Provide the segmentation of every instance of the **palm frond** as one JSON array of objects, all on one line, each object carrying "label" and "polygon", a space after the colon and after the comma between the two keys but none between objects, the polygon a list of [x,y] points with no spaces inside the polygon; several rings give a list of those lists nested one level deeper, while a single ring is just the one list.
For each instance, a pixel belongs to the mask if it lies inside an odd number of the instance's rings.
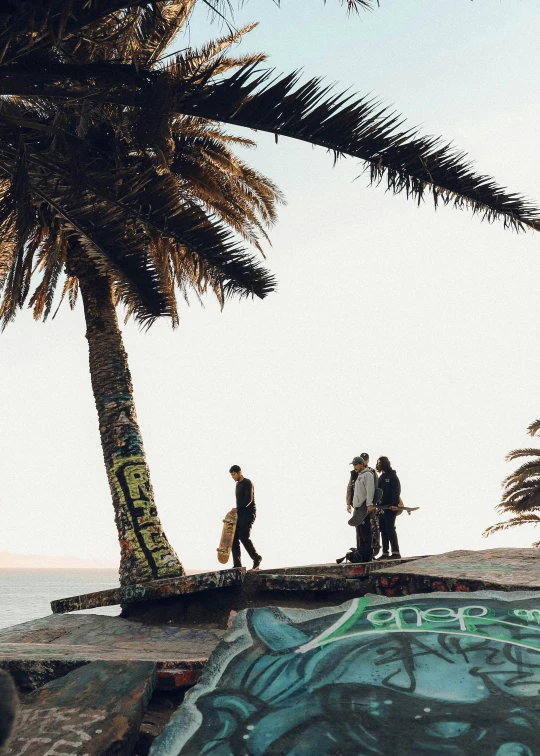
[{"label": "palm frond", "polygon": [[349,13],[354,12],[358,12],[361,10],[372,10],[376,7],[379,7],[379,0],[340,0],[341,4],[346,6]]},{"label": "palm frond", "polygon": [[522,514],[507,521],[490,526],[484,531],[483,536],[486,537],[495,533],[526,524],[533,524],[533,526],[540,524],[540,516],[532,514]]},{"label": "palm frond", "polygon": [[[18,161],[32,177],[28,179],[29,193],[22,207],[31,209],[35,200],[59,216],[66,235],[75,235],[95,264],[114,281],[118,296],[138,319],[166,314],[174,320],[177,316],[167,268],[151,253],[161,235],[165,249],[174,250],[179,246],[183,250],[180,256],[174,252],[175,260],[190,261],[189,268],[197,271],[193,285],[213,288],[221,302],[226,295],[264,297],[275,288],[275,280],[233,238],[229,230],[211,214],[217,212],[229,227],[236,228],[244,237],[257,244],[257,232],[275,220],[274,204],[281,196],[273,184],[235,159],[218,129],[214,128],[210,139],[199,121],[199,143],[213,144],[214,172],[219,161],[223,184],[229,183],[235,194],[222,207],[217,197],[218,189],[226,196],[224,187],[215,187],[215,203],[207,197],[206,207],[210,214],[193,202],[195,195],[188,181],[156,166],[143,155],[134,164],[131,146],[111,141],[112,133],[96,130],[90,118],[84,138],[70,132],[61,111],[28,107],[28,103],[5,100],[0,105],[0,120],[8,130],[0,148],[0,165],[12,173],[16,154],[13,144],[24,132],[24,161]],[[41,248],[44,276],[30,302],[36,316],[48,317],[58,277],[53,262],[53,247],[46,242],[54,237],[40,227],[41,237],[32,249]],[[28,296],[28,285],[21,286],[20,277],[34,266],[20,259],[5,287],[4,306],[5,323]],[[6,270],[13,265],[13,254],[8,254],[9,245],[4,243],[1,260]],[[191,140],[196,143],[197,119],[190,119]],[[11,290],[19,290],[18,299],[9,295]],[[116,160],[116,169],[111,171],[111,159]],[[11,201],[7,215],[15,210]],[[4,191],[8,200],[14,192]],[[187,274],[181,278],[185,285]],[[12,238],[5,232],[4,239]]]},{"label": "palm frond", "polygon": [[298,87],[299,74],[295,73],[272,80],[273,72],[247,66],[221,81],[204,83],[180,81],[173,83],[176,93],[175,109],[180,113],[264,131],[305,141],[325,147],[334,154],[334,159],[347,154],[367,163],[371,183],[377,184],[385,180],[387,189],[395,193],[402,192],[419,202],[430,192],[436,206],[440,203],[468,209],[490,222],[500,217],[506,226],[519,230],[525,227],[540,230],[540,210],[529,201],[500,187],[490,177],[474,174],[469,159],[454,147],[433,136],[422,137],[413,129],[402,130],[402,117],[382,107],[377,101],[345,94],[332,94],[330,87],[323,87],[320,79],[313,79]]},{"label": "palm frond", "polygon": [[540,448],[524,448],[520,449],[513,450],[506,455],[505,460],[510,461],[524,457],[540,457]]},{"label": "palm frond", "polygon": [[540,420],[536,420],[528,426],[527,431],[531,436],[535,436],[540,430]]},{"label": "palm frond", "polygon": [[91,0],[19,0],[0,4],[0,63],[11,63],[27,59],[64,57],[83,60],[124,58],[128,60],[137,57],[142,61],[149,63],[156,60],[189,18],[196,0]]},{"label": "palm frond", "polygon": [[510,474],[506,480],[517,479],[524,477],[529,477],[534,475],[540,475],[540,457],[537,456],[536,458],[528,461],[519,466],[514,472]]}]

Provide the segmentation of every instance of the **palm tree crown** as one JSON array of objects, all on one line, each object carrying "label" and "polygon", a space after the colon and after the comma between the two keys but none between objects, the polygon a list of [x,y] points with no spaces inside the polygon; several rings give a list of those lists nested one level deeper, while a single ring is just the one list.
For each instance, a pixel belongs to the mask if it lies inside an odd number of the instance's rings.
[{"label": "palm tree crown", "polygon": [[[363,160],[374,183],[385,181],[389,189],[420,201],[430,192],[435,202],[465,207],[490,221],[499,218],[511,228],[540,228],[540,212],[531,202],[498,186],[491,178],[474,173],[465,155],[435,137],[424,137],[402,126],[402,118],[371,99],[336,93],[316,79],[301,83],[296,72],[282,77],[260,68],[264,55],[231,57],[228,50],[248,28],[199,49],[165,57],[165,50],[189,18],[197,0],[48,0],[11,2],[0,15],[0,177],[0,222],[4,240],[0,254],[0,286],[4,285],[3,323],[9,322],[27,297],[36,257],[46,279],[32,301],[37,315],[48,314],[69,238],[76,238],[99,268],[114,278],[116,297],[144,324],[161,315],[177,318],[172,281],[185,290],[187,280],[201,290],[211,287],[222,300],[228,295],[265,295],[275,287],[274,279],[231,233],[231,229],[254,245],[275,218],[275,205],[282,199],[274,184],[234,157],[230,149],[243,140],[226,136],[218,124],[227,124],[265,131],[321,145],[338,157],[349,155]],[[372,2],[349,0],[348,9],[374,7]],[[223,5],[217,0],[204,0],[219,13]],[[73,302],[77,283],[68,281],[67,288]]]}]

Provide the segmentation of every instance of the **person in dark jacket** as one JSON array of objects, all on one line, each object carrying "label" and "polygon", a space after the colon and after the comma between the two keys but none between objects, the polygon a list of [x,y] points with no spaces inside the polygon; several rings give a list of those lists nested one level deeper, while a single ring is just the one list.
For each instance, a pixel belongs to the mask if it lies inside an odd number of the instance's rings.
[{"label": "person in dark jacket", "polygon": [[[401,490],[400,482],[396,473],[387,457],[383,456],[377,460],[376,469],[379,474],[378,486],[383,492],[379,507],[380,515],[379,519],[382,544],[382,554],[379,559],[401,559],[395,523],[398,512]],[[389,550],[390,546],[392,551],[391,556]]]},{"label": "person in dark jacket", "polygon": [[241,542],[248,554],[253,560],[253,570],[257,570],[262,562],[262,558],[257,552],[250,538],[250,532],[256,517],[256,512],[254,487],[251,481],[243,476],[241,468],[237,465],[233,465],[229,471],[232,477],[236,482],[236,504],[238,519],[232,546],[233,564],[234,567],[241,567],[241,555],[240,544]]}]

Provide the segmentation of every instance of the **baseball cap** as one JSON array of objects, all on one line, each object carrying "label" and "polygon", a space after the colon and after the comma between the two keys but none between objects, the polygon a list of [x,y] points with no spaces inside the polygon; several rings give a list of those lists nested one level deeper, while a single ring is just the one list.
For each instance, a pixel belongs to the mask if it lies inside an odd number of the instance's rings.
[{"label": "baseball cap", "polygon": [[354,457],[351,463],[349,463],[353,465],[358,464],[363,464],[367,461],[369,460],[369,455],[366,453],[362,453],[361,455]]},{"label": "baseball cap", "polygon": [[361,455],[358,457],[354,457],[353,461],[348,463],[351,465],[363,465],[366,460]]}]

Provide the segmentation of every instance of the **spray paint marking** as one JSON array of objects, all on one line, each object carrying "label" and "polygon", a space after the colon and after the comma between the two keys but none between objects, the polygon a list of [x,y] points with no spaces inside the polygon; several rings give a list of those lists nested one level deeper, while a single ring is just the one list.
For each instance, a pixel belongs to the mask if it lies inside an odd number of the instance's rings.
[{"label": "spray paint marking", "polygon": [[140,456],[132,456],[117,460],[112,467],[111,474],[125,518],[129,525],[128,532],[124,534],[127,541],[123,546],[140,560],[147,562],[154,578],[168,577],[177,567],[177,563],[165,539],[157,514],[144,457]]}]

